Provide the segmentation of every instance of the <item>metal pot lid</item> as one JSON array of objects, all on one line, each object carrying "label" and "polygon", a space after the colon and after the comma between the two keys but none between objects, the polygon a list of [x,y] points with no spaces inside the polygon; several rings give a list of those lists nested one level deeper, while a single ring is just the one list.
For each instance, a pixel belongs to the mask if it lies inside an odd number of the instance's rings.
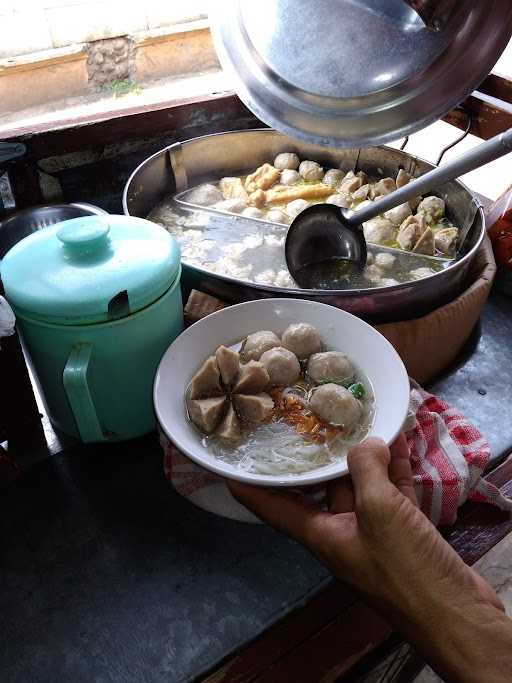
[{"label": "metal pot lid", "polygon": [[211,17],[214,39],[221,64],[233,75],[236,91],[245,104],[264,122],[291,136],[327,146],[350,147],[381,144],[417,131],[438,119],[470,94],[489,72],[512,36],[512,4],[507,0],[480,0],[470,3],[457,3],[449,21],[438,31],[428,28],[418,14],[403,0],[268,0],[258,3],[251,0],[225,0],[212,4]]},{"label": "metal pot lid", "polygon": [[98,323],[125,317],[151,304],[166,292],[178,276],[180,267],[180,252],[176,241],[164,228],[143,219],[109,215],[77,218],[65,221],[39,231],[18,242],[7,254],[1,263],[1,275],[6,294],[16,313],[54,324],[75,325]]}]

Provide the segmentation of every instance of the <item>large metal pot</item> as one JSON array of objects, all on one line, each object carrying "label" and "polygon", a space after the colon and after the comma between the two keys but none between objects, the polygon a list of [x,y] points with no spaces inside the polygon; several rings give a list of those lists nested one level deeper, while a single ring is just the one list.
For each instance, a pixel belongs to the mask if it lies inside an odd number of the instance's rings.
[{"label": "large metal pot", "polygon": [[[295,140],[273,130],[264,129],[208,135],[172,145],[151,156],[136,169],[127,182],[123,197],[123,206],[126,214],[145,218],[165,197],[207,181],[217,180],[224,176],[241,175],[270,160],[282,151],[295,151],[301,158],[312,159],[326,166],[342,167],[347,170],[356,167],[376,176],[395,176],[401,167],[413,175],[420,175],[434,168],[430,163],[401,151],[386,147],[380,147],[352,150],[327,148]],[[437,189],[437,194],[445,199],[450,217],[467,234],[457,259],[448,268],[422,280],[378,289],[319,290],[288,289],[272,286],[258,285],[242,280],[217,274],[188,264],[184,260],[182,281],[185,291],[195,288],[232,303],[266,297],[284,296],[317,300],[349,311],[372,322],[386,322],[417,317],[451,300],[460,293],[466,284],[469,269],[485,234],[483,211],[475,197],[460,181],[452,181]]]}]

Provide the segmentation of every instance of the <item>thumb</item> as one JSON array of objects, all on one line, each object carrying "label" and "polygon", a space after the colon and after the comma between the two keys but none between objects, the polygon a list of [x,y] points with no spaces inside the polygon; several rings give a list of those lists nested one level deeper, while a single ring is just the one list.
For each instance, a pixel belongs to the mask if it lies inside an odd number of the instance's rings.
[{"label": "thumb", "polygon": [[233,496],[242,504],[253,512],[256,516],[276,529],[287,534],[296,540],[312,548],[321,540],[323,523],[330,516],[313,505],[302,496],[283,492],[273,489],[247,485],[228,479],[227,484]]},{"label": "thumb", "polygon": [[348,454],[348,467],[351,475],[354,492],[356,509],[363,511],[370,510],[378,513],[378,509],[388,498],[392,485],[389,478],[390,451],[384,441],[378,438],[369,438],[351,449]]}]

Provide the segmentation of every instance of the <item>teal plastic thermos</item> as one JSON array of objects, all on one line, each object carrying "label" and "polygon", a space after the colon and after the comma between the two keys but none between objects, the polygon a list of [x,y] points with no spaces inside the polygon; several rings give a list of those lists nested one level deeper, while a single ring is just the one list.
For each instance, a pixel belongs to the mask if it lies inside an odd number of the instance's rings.
[{"label": "teal plastic thermos", "polygon": [[6,295],[16,315],[19,333],[51,421],[60,430],[85,442],[123,441],[151,432],[156,425],[152,401],[152,386],[157,367],[163,354],[183,328],[183,315],[180,285],[181,268],[179,247],[176,241],[164,228],[143,219],[121,216],[105,215],[72,219],[34,233],[16,244],[1,261],[1,275]]}]

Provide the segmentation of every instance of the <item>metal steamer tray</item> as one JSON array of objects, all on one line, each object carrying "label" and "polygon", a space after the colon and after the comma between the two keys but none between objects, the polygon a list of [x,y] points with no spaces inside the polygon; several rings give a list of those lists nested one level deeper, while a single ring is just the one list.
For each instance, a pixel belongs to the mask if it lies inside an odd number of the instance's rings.
[{"label": "metal steamer tray", "polygon": [[[174,195],[177,209],[188,211],[205,211],[211,214],[212,225],[224,229],[250,228],[261,221],[193,205],[186,201],[187,190],[205,182],[215,182],[225,176],[245,175],[264,163],[272,161],[279,152],[295,151],[301,159],[312,159],[327,167],[339,167],[345,170],[363,170],[371,177],[395,177],[401,167],[415,177],[431,170],[433,165],[403,151],[385,147],[376,147],[352,150],[327,148],[295,140],[273,130],[266,129],[214,134],[171,145],[145,160],[133,173],[125,186],[123,204],[125,214],[146,218],[157,205],[170,195]],[[290,297],[310,299],[334,305],[373,322],[388,322],[418,317],[451,300],[461,292],[467,283],[468,273],[485,234],[484,213],[478,201],[460,181],[450,181],[434,192],[446,200],[448,216],[461,231],[462,238],[456,258],[450,261],[428,257],[420,258],[443,262],[443,269],[426,278],[401,284],[376,288],[328,290],[309,290],[257,284],[241,279],[223,275],[189,264],[184,258],[182,282],[185,292],[195,288],[231,303],[267,297]],[[404,255],[404,251],[376,245],[376,249]]]}]

